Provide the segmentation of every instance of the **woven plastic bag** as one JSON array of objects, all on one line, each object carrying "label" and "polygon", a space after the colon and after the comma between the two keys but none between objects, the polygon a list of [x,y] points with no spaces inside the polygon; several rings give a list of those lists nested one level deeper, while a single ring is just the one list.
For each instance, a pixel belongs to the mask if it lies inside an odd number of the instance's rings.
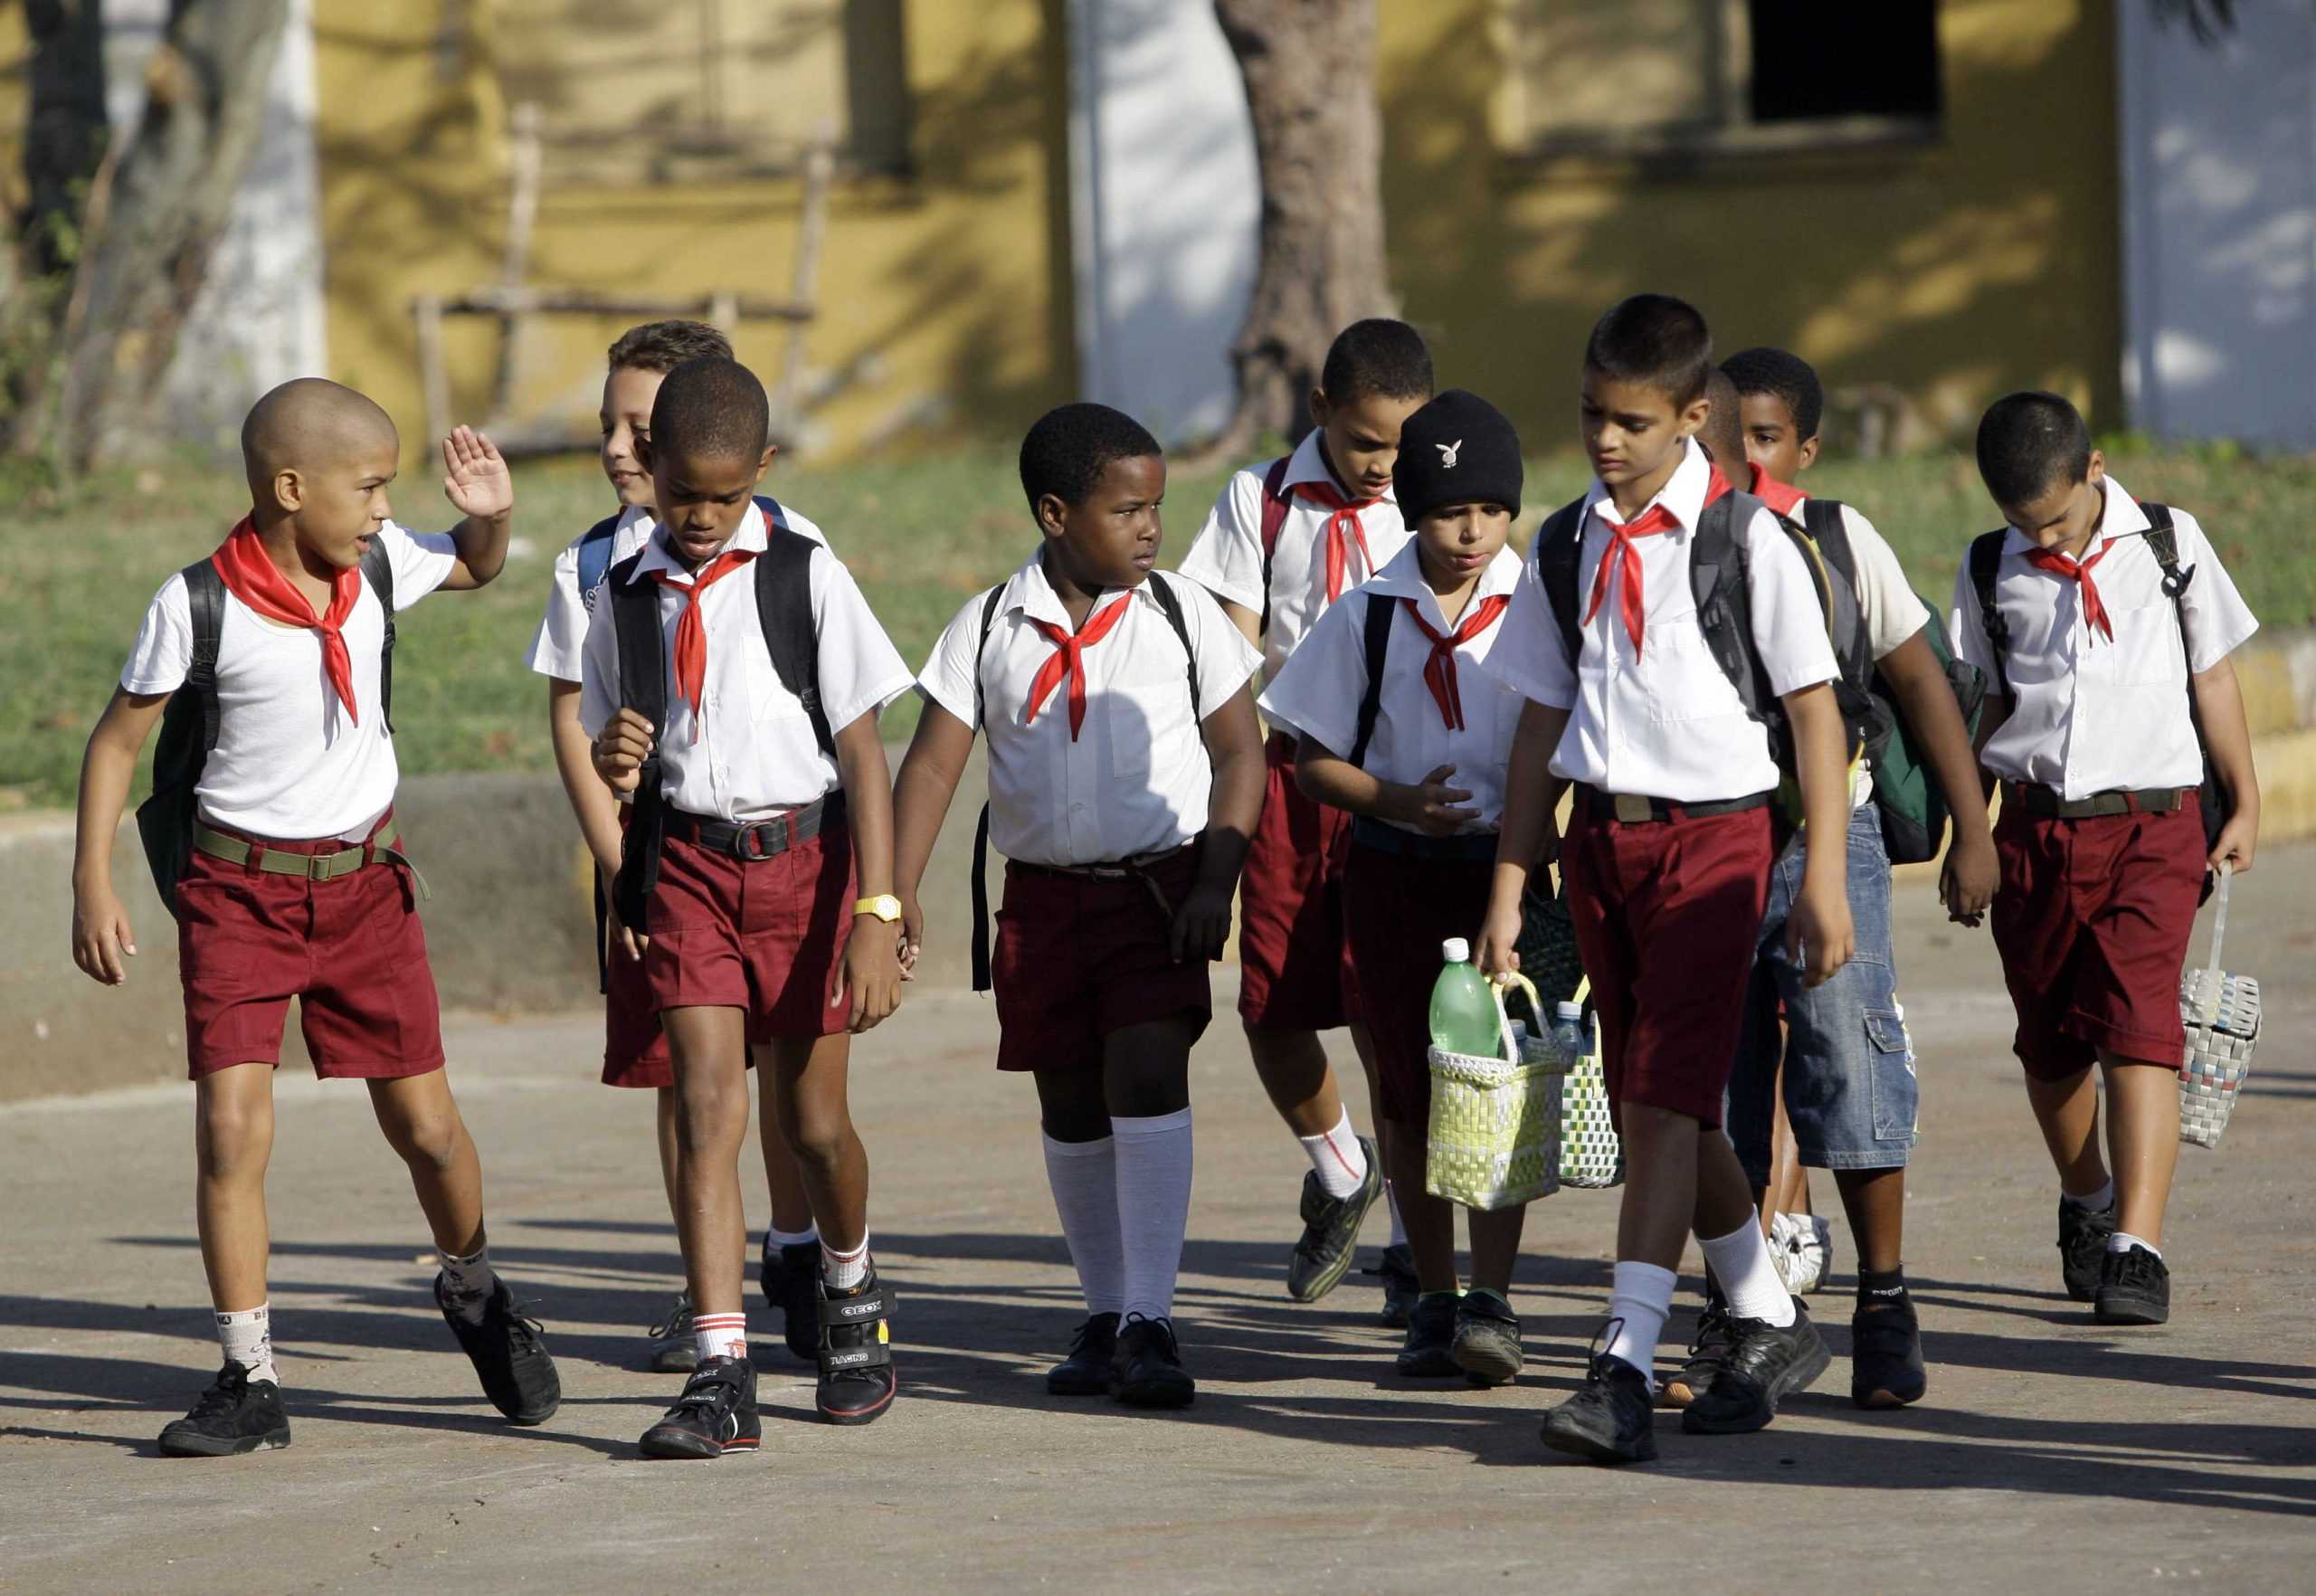
[{"label": "woven plastic bag", "polygon": [[[1597,1020],[1586,1003],[1584,1025],[1589,1046],[1583,1057],[1571,1066],[1561,1085],[1561,1113],[1559,1143],[1559,1181],[1561,1185],[1576,1189],[1604,1190],[1621,1185],[1626,1173],[1622,1145],[1610,1111]],[[1582,1004],[1589,991],[1589,977],[1579,981],[1572,1001]]]},{"label": "woven plastic bag", "polygon": [[2251,977],[2227,974],[2221,966],[2232,871],[2224,862],[2218,869],[2217,901],[2207,966],[2183,972],[2179,994],[2187,1046],[2180,1071],[2180,1140],[2207,1149],[2217,1146],[2247,1073],[2262,1023],[2259,983]]},{"label": "woven plastic bag", "polygon": [[1533,987],[1519,974],[1505,974],[1492,982],[1498,1016],[1502,1054],[1495,1059],[1430,1050],[1431,1097],[1427,1142],[1426,1189],[1430,1194],[1480,1211],[1522,1205],[1558,1190],[1561,1083],[1567,1068],[1548,1037],[1530,1036],[1516,1053],[1504,995],[1508,983],[1524,988],[1532,1006],[1539,1003]]}]

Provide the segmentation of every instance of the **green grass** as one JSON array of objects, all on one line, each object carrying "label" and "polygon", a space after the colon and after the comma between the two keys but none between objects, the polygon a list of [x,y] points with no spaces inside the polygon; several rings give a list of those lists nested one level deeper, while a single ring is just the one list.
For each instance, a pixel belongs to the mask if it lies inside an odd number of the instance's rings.
[{"label": "green grass", "polygon": [[[0,531],[10,555],[0,571],[0,808],[70,804],[87,730],[108,697],[150,595],[169,573],[207,552],[247,503],[235,475],[204,469],[106,477],[67,489],[0,478]],[[431,599],[404,619],[398,652],[396,717],[404,772],[550,767],[541,683],[524,666],[553,553],[609,508],[608,494],[590,462],[571,461],[518,470],[516,534],[529,548],[490,589]],[[905,658],[917,664],[957,607],[1025,557],[1032,539],[1010,450],[992,449],[933,460],[836,469],[779,469],[767,485],[827,529]],[[2272,628],[2316,622],[2316,541],[2299,529],[2316,524],[2316,458],[2253,458],[2227,449],[2133,449],[2110,457],[2114,474],[2136,494],[2184,505],[2201,518],[2253,610]],[[1858,505],[1889,537],[1923,594],[1943,604],[1969,537],[1996,523],[1967,457],[1941,453],[1880,461],[1831,461],[1808,474],[1808,488]],[[1178,474],[1168,489],[1169,564],[1189,546],[1223,473]],[[1582,489],[1587,472],[1575,456],[1533,462],[1523,529]],[[421,530],[452,520],[433,478],[412,474],[398,494],[397,518]],[[887,716],[888,734],[904,737],[916,723],[913,698]]]}]

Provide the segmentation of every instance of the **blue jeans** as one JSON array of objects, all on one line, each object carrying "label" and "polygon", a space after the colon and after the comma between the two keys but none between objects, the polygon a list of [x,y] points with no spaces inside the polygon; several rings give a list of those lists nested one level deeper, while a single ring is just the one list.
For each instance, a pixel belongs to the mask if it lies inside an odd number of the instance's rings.
[{"label": "blue jeans", "polygon": [[1742,1039],[1729,1088],[1725,1125],[1742,1164],[1755,1186],[1767,1185],[1770,1167],[1774,1100],[1780,1053],[1780,1007],[1785,1020],[1783,1096],[1801,1164],[1836,1170],[1903,1168],[1917,1139],[1918,1085],[1913,1052],[1896,999],[1891,941],[1891,873],[1875,809],[1870,803],[1854,810],[1847,834],[1847,892],[1856,945],[1852,959],[1826,983],[1809,990],[1785,947],[1789,915],[1801,888],[1806,846],[1798,841],[1772,866],[1770,897],[1749,989]]}]

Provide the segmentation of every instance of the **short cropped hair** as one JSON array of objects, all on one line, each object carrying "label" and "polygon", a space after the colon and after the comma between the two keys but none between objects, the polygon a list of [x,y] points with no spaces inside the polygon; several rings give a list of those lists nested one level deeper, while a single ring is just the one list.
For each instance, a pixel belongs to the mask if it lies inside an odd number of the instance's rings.
[{"label": "short cropped hair", "polygon": [[1163,455],[1160,443],[1139,422],[1115,408],[1094,403],[1073,403],[1050,410],[1030,427],[1021,445],[1019,462],[1021,483],[1033,514],[1041,499],[1049,494],[1072,506],[1082,502],[1093,492],[1109,466],[1116,461]]},{"label": "short cropped hair", "polygon": [[1988,490],[1997,505],[2007,508],[2028,503],[2059,483],[2074,484],[2087,478],[2093,444],[2083,417],[2066,398],[2043,390],[2008,394],[1989,407],[1979,424],[1976,442],[1977,463]]},{"label": "short cropped hair", "polygon": [[1629,297],[1610,309],[1594,324],[1584,354],[1585,367],[1618,380],[1643,383],[1662,392],[1678,408],[1694,403],[1704,392],[1712,358],[1712,337],[1703,315],[1684,300],[1666,295],[1645,293]]},{"label": "short cropped hair", "polygon": [[1435,377],[1431,355],[1420,334],[1406,322],[1387,318],[1367,318],[1346,327],[1333,341],[1323,366],[1320,386],[1332,404],[1346,404],[1369,396],[1425,401],[1433,396]]},{"label": "short cropped hair", "polygon": [[759,459],[769,437],[769,403],[764,387],[752,372],[729,357],[706,356],[684,361],[669,371],[656,395],[651,411],[650,433],[654,452],[674,458]]},{"label": "short cropped hair", "polygon": [[1742,398],[1739,387],[1722,366],[1708,371],[1705,391],[1711,407],[1707,421],[1696,436],[1733,486],[1743,487],[1747,479],[1742,470],[1747,460],[1740,413]]},{"label": "short cropped hair", "polygon": [[1797,442],[1805,442],[1820,432],[1825,394],[1816,370],[1799,356],[1777,347],[1759,347],[1737,352],[1723,362],[1721,368],[1732,379],[1742,395],[1770,394],[1786,404],[1799,432]]},{"label": "short cropped hair", "polygon": [[688,360],[703,358],[734,359],[736,351],[725,333],[707,324],[687,319],[664,319],[631,327],[609,347],[607,361],[609,370],[634,369],[664,374]]}]

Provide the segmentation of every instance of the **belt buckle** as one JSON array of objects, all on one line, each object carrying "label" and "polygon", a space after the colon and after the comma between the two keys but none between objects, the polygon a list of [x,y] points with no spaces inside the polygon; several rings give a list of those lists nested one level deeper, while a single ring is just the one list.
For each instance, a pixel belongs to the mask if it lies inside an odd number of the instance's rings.
[{"label": "belt buckle", "polygon": [[783,850],[764,850],[760,841],[752,844],[752,840],[760,839],[767,832],[785,823],[786,816],[742,823],[735,839],[735,855],[745,862],[764,862]]},{"label": "belt buckle", "polygon": [[1645,823],[1656,819],[1654,805],[1649,798],[1644,795],[1618,793],[1611,795],[1612,810],[1615,820],[1621,823]]},{"label": "belt buckle", "polygon": [[324,854],[310,854],[304,856],[304,874],[309,881],[326,882],[333,879],[329,871],[330,860],[335,856]]}]

